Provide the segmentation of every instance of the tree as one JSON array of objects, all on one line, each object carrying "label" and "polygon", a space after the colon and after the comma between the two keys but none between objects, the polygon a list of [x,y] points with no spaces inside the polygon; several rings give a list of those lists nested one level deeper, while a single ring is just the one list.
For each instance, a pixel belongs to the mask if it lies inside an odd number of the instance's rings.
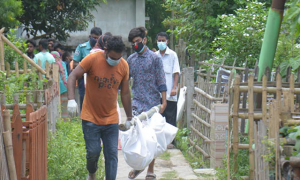
[{"label": "tree", "polygon": [[[94,17],[91,13],[92,10],[95,10],[95,7],[100,5],[102,2],[106,2],[106,0],[43,0],[22,0],[23,4],[24,14],[18,20],[25,26],[24,31],[29,38],[30,35],[36,38],[47,38],[54,37],[59,40],[66,40],[69,36],[69,32],[84,30],[87,26],[89,21],[91,21]],[[39,32],[42,35],[38,35]]]},{"label": "tree", "polygon": [[[219,29],[220,23],[217,15],[228,14],[235,14],[236,9],[245,7],[245,2],[251,2],[251,0],[225,0],[210,0],[212,1],[200,0],[196,1],[192,0],[166,0],[164,5],[168,11],[174,11],[174,18],[169,17],[164,20],[164,25],[169,25],[174,24],[175,28],[172,32],[176,35],[177,39],[182,38],[187,44],[187,48],[190,52],[195,53],[196,57],[200,57],[200,61],[205,60],[209,58],[211,53],[211,43],[215,38],[216,36],[220,35]],[[260,0],[260,2],[265,2],[265,7],[270,7],[271,3],[271,0]]]},{"label": "tree", "polygon": [[242,67],[247,59],[247,67],[254,68],[255,63],[259,58],[261,48],[262,40],[263,39],[268,10],[263,3],[259,2],[250,2],[250,1],[246,3],[246,7],[237,9],[234,14],[224,15],[219,15],[220,23],[220,27],[219,29],[220,35],[216,37],[212,43],[214,58],[216,59],[216,63],[220,62],[225,56],[225,64],[232,65],[236,58],[236,66]]},{"label": "tree", "polygon": [[165,32],[169,29],[168,26],[166,26],[162,23],[164,19],[170,16],[170,12],[166,11],[166,7],[165,9],[162,5],[163,1],[159,0],[146,0],[146,8],[145,6],[146,16],[147,16],[151,19],[150,20],[146,22],[146,27],[148,30],[148,46],[151,50],[154,47],[156,47],[156,37],[157,33],[164,31]]},{"label": "tree", "polygon": [[19,24],[19,21],[17,19],[17,17],[22,15],[23,12],[22,7],[22,2],[19,0],[0,0],[0,5],[1,3],[0,10],[0,15],[1,13],[0,20],[0,27],[14,27]]},{"label": "tree", "polygon": [[[171,17],[164,20],[164,25],[173,25],[176,27],[173,31],[177,38],[183,38],[187,43],[187,48],[197,56],[202,55],[207,53],[210,48],[210,43],[218,33],[218,25],[219,23],[217,18],[218,14],[229,13],[233,13],[233,10],[237,8],[237,6],[234,2],[234,0],[226,0],[228,1],[216,0],[207,1],[201,0],[197,1],[191,0],[184,0],[186,1],[178,0],[166,0],[165,5],[168,11],[174,11],[174,16],[172,19]],[[201,57],[205,59],[205,55]]]}]

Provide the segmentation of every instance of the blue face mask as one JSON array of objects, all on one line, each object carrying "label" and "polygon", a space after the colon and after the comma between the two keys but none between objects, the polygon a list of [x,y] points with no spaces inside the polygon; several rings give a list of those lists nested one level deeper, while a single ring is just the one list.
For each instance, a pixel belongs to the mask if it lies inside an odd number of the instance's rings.
[{"label": "blue face mask", "polygon": [[167,46],[166,42],[157,42],[157,45],[160,51],[161,51],[165,50]]},{"label": "blue face mask", "polygon": [[106,58],[107,63],[111,66],[115,66],[120,62],[121,58],[117,60],[114,60],[109,57]]}]

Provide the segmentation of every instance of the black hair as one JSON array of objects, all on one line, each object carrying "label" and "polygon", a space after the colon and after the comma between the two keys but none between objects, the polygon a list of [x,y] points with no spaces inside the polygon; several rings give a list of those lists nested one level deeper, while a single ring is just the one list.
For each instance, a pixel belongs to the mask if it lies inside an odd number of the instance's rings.
[{"label": "black hair", "polygon": [[57,51],[57,47],[58,48],[62,50],[64,50],[64,46],[62,44],[58,43],[54,43],[53,46],[55,51]]},{"label": "black hair", "polygon": [[128,41],[131,42],[132,42],[135,37],[139,37],[144,38],[147,34],[147,29],[144,27],[138,27],[131,29],[131,31],[129,32]]},{"label": "black hair", "polygon": [[47,40],[49,41],[47,42],[53,41],[54,44],[56,41],[55,39],[51,38]]},{"label": "black hair", "polygon": [[107,52],[114,51],[118,53],[120,53],[124,51],[125,49],[125,44],[123,42],[121,37],[119,36],[112,36],[107,39],[107,43],[106,48],[107,48]]},{"label": "black hair", "polygon": [[90,34],[101,35],[102,35],[102,31],[101,28],[97,27],[93,27],[91,30]]},{"label": "black hair", "polygon": [[30,43],[31,44],[35,47],[36,47],[36,42],[34,40],[30,39],[26,41],[26,44]]},{"label": "black hair", "polygon": [[105,34],[100,36],[98,40],[98,43],[100,47],[100,49],[104,50],[104,49],[106,46],[107,39],[110,37],[112,37],[112,34],[109,32],[105,33]]},{"label": "black hair", "polygon": [[62,56],[62,60],[65,61],[66,61],[66,58],[72,55],[67,51],[65,51]]},{"label": "black hair", "polygon": [[46,49],[44,50],[48,49],[48,40],[44,39],[42,39],[39,41],[39,45],[41,45],[43,49]]},{"label": "black hair", "polygon": [[156,37],[157,40],[158,36],[166,37],[166,40],[168,40],[168,34],[165,32],[159,32]]},{"label": "black hair", "polygon": [[111,36],[113,36],[111,32],[108,32],[104,33],[104,35]]}]

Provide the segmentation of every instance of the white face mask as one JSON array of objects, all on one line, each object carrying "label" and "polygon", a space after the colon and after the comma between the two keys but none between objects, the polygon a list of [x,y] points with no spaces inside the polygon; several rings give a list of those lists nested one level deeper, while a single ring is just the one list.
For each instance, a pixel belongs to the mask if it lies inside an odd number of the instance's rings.
[{"label": "white face mask", "polygon": [[165,42],[157,42],[157,45],[160,51],[162,51],[166,49],[167,45],[167,43]]}]

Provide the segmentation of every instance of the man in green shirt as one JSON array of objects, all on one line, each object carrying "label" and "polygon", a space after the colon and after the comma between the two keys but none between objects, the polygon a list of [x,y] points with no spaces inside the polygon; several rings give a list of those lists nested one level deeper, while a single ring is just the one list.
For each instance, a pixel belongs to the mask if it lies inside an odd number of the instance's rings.
[{"label": "man in green shirt", "polygon": [[54,58],[47,50],[48,45],[48,41],[45,39],[41,39],[39,42],[39,47],[38,47],[40,52],[39,53],[35,55],[34,59],[33,59],[36,64],[38,64],[39,59],[41,62],[41,66],[44,70],[45,69],[45,65],[47,60],[49,63],[55,63],[55,59]]}]

